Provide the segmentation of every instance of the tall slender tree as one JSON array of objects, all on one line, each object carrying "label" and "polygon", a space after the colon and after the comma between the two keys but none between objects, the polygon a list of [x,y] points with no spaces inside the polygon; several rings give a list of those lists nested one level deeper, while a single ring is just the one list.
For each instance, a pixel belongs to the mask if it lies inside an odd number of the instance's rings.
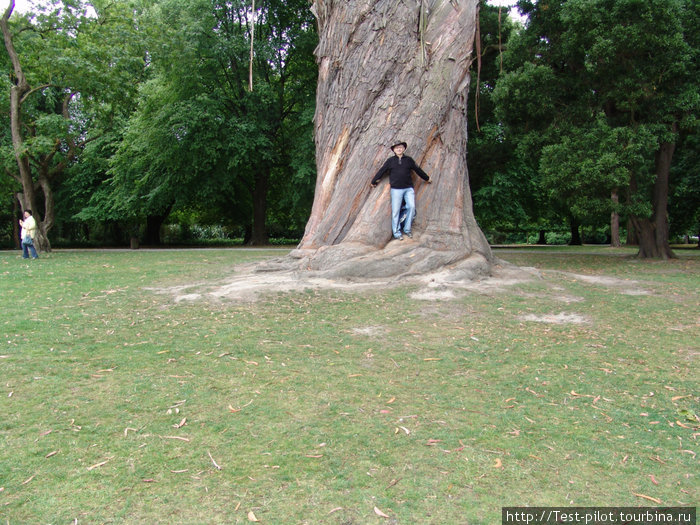
[{"label": "tall slender tree", "polygon": [[55,224],[54,186],[80,154],[84,145],[100,133],[100,126],[109,125],[110,115],[120,108],[120,100],[134,88],[133,76],[143,68],[143,53],[131,36],[134,31],[129,4],[93,2],[89,12],[86,5],[79,1],[65,3],[55,0],[37,15],[12,17],[16,3],[11,0],[0,21],[5,47],[11,63],[10,80],[10,104],[11,146],[15,161],[15,166],[5,165],[5,173],[22,185],[22,192],[17,195],[22,207],[33,209],[38,224],[37,244],[40,249],[50,250],[47,234]]}]

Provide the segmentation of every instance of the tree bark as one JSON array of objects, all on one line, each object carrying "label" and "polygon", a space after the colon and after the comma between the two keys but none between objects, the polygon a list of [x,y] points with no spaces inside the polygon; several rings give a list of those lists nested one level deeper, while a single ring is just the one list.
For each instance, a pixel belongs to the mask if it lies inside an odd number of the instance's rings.
[{"label": "tree bark", "polygon": [[547,244],[546,237],[546,231],[542,229],[540,230],[539,231],[539,236],[538,240],[536,244],[539,245],[545,245]]},{"label": "tree bark", "polygon": [[[675,142],[665,142],[660,145],[655,157],[656,175],[652,199],[653,211],[651,219],[633,217],[632,220],[639,239],[639,251],[637,256],[641,258],[651,258],[670,259],[676,257],[670,247],[668,213],[668,199],[671,162],[675,149]],[[677,125],[674,124],[674,131],[677,131]]]},{"label": "tree bark", "polygon": [[570,218],[570,225],[571,239],[568,245],[579,246],[583,244],[580,232],[580,225],[579,221],[573,218]]},{"label": "tree bark", "polygon": [[253,214],[251,237],[247,244],[260,246],[268,243],[268,236],[266,223],[267,207],[267,201],[269,186],[269,174],[265,172],[257,173],[254,183],[254,187],[252,192]]},{"label": "tree bark", "polygon": [[[612,247],[621,247],[620,232],[620,218],[618,212],[614,210],[611,214],[611,241],[610,243]],[[611,199],[615,208],[619,202],[619,197],[616,189],[612,191]]]},{"label": "tree bark", "polygon": [[[320,42],[316,52],[319,69],[315,131],[317,178],[313,208],[302,241],[290,257],[301,269],[322,270],[341,277],[388,277],[427,272],[449,265],[460,278],[472,278],[489,272],[493,258],[487,240],[474,220],[466,160],[467,132],[467,97],[478,1],[474,0],[407,0],[400,2],[393,0],[316,0],[312,8],[318,19]],[[372,177],[392,153],[388,147],[401,140],[408,143],[407,153],[429,174],[434,184],[427,185],[416,177],[416,215],[412,239],[391,242],[389,185],[386,177],[375,190],[369,186]]]},{"label": "tree bark", "polygon": [[162,242],[161,237],[161,230],[164,223],[168,217],[172,208],[171,204],[162,214],[153,214],[146,216],[145,245],[155,245],[153,246],[161,245]]},{"label": "tree bark", "polygon": [[[19,176],[22,186],[22,193],[20,199],[22,210],[31,209],[37,225],[35,244],[37,250],[46,252],[52,250],[47,235],[48,229],[37,210],[37,197],[29,157],[24,151],[24,141],[21,108],[24,99],[32,90],[25,75],[17,52],[14,45],[12,34],[9,27],[9,19],[15,7],[15,1],[11,0],[0,21],[0,28],[3,34],[4,44],[13,67],[13,84],[10,89],[10,124],[13,149],[19,172]],[[51,199],[45,203],[45,208],[50,207],[50,211],[53,211],[53,202],[52,193],[49,187],[49,192],[44,191],[45,200]],[[51,218],[49,228],[53,223],[53,218]],[[42,190],[46,189],[42,183]]]}]

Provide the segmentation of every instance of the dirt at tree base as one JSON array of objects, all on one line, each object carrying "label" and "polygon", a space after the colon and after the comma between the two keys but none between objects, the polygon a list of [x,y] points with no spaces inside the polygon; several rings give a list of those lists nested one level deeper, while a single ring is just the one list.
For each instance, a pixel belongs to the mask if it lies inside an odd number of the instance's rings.
[{"label": "dirt at tree base", "polygon": [[[642,288],[639,282],[602,275],[589,275],[516,266],[502,260],[480,261],[478,257],[473,257],[425,274],[405,274],[398,277],[358,278],[339,278],[330,271],[288,269],[291,260],[287,257],[254,264],[242,265],[235,268],[236,273],[231,278],[217,282],[198,282],[163,288],[150,288],[150,290],[171,296],[175,303],[190,302],[248,303],[282,294],[296,294],[311,291],[338,291],[352,293],[374,293],[401,286],[410,288],[409,297],[415,300],[438,302],[456,300],[467,294],[478,294],[492,296],[502,293],[515,293],[526,296],[534,293],[516,289],[517,285],[540,281],[546,286],[543,290],[534,294],[537,298],[547,294],[554,302],[569,304],[581,302],[583,298],[566,294],[560,283],[562,277],[567,281],[576,281],[592,286],[600,286],[619,294],[632,295],[647,295],[651,292]],[[587,324],[591,322],[587,317],[571,312],[554,311],[548,313],[519,315],[521,322],[559,324]],[[489,273],[478,273],[487,266]]]},{"label": "dirt at tree base", "polygon": [[333,290],[353,292],[374,291],[400,286],[411,286],[418,289],[410,295],[414,299],[435,301],[454,298],[465,292],[493,293],[514,285],[541,278],[540,273],[533,268],[521,268],[502,261],[487,264],[491,274],[479,273],[484,266],[484,262],[475,257],[437,271],[424,274],[406,274],[396,277],[361,278],[357,277],[337,277],[333,271],[314,271],[290,270],[283,267],[288,261],[274,260],[263,265],[253,264],[238,266],[235,275],[223,282],[197,282],[189,284],[151,290],[173,296],[175,302],[214,301],[251,302],[276,293],[296,293],[308,290]]}]

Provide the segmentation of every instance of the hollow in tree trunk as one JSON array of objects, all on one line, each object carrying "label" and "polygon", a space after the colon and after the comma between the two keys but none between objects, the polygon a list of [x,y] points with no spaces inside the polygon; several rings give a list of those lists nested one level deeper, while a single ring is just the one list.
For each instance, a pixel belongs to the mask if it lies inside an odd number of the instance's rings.
[{"label": "hollow in tree trunk", "polygon": [[[448,266],[458,278],[470,278],[489,273],[493,259],[488,242],[474,219],[467,170],[467,98],[478,2],[473,0],[346,1],[316,0],[313,6],[319,24],[320,42],[316,52],[319,68],[315,130],[317,178],[313,208],[301,244],[290,255],[291,265],[301,269],[322,271],[335,276],[352,278],[392,277],[429,272]],[[407,153],[428,173],[434,183],[428,185],[415,176],[417,216],[413,224],[413,239],[392,241],[388,176],[373,190],[369,181],[392,153],[388,147],[402,140],[408,143]]]}]

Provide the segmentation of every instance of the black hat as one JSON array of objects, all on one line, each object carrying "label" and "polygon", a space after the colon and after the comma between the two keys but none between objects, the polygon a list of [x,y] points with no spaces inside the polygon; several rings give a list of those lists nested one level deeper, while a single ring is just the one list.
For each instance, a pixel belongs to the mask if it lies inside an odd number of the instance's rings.
[{"label": "black hat", "polygon": [[392,145],[390,149],[393,151],[396,146],[402,145],[404,148],[405,150],[407,147],[407,143],[405,142],[399,142],[393,145]]}]

